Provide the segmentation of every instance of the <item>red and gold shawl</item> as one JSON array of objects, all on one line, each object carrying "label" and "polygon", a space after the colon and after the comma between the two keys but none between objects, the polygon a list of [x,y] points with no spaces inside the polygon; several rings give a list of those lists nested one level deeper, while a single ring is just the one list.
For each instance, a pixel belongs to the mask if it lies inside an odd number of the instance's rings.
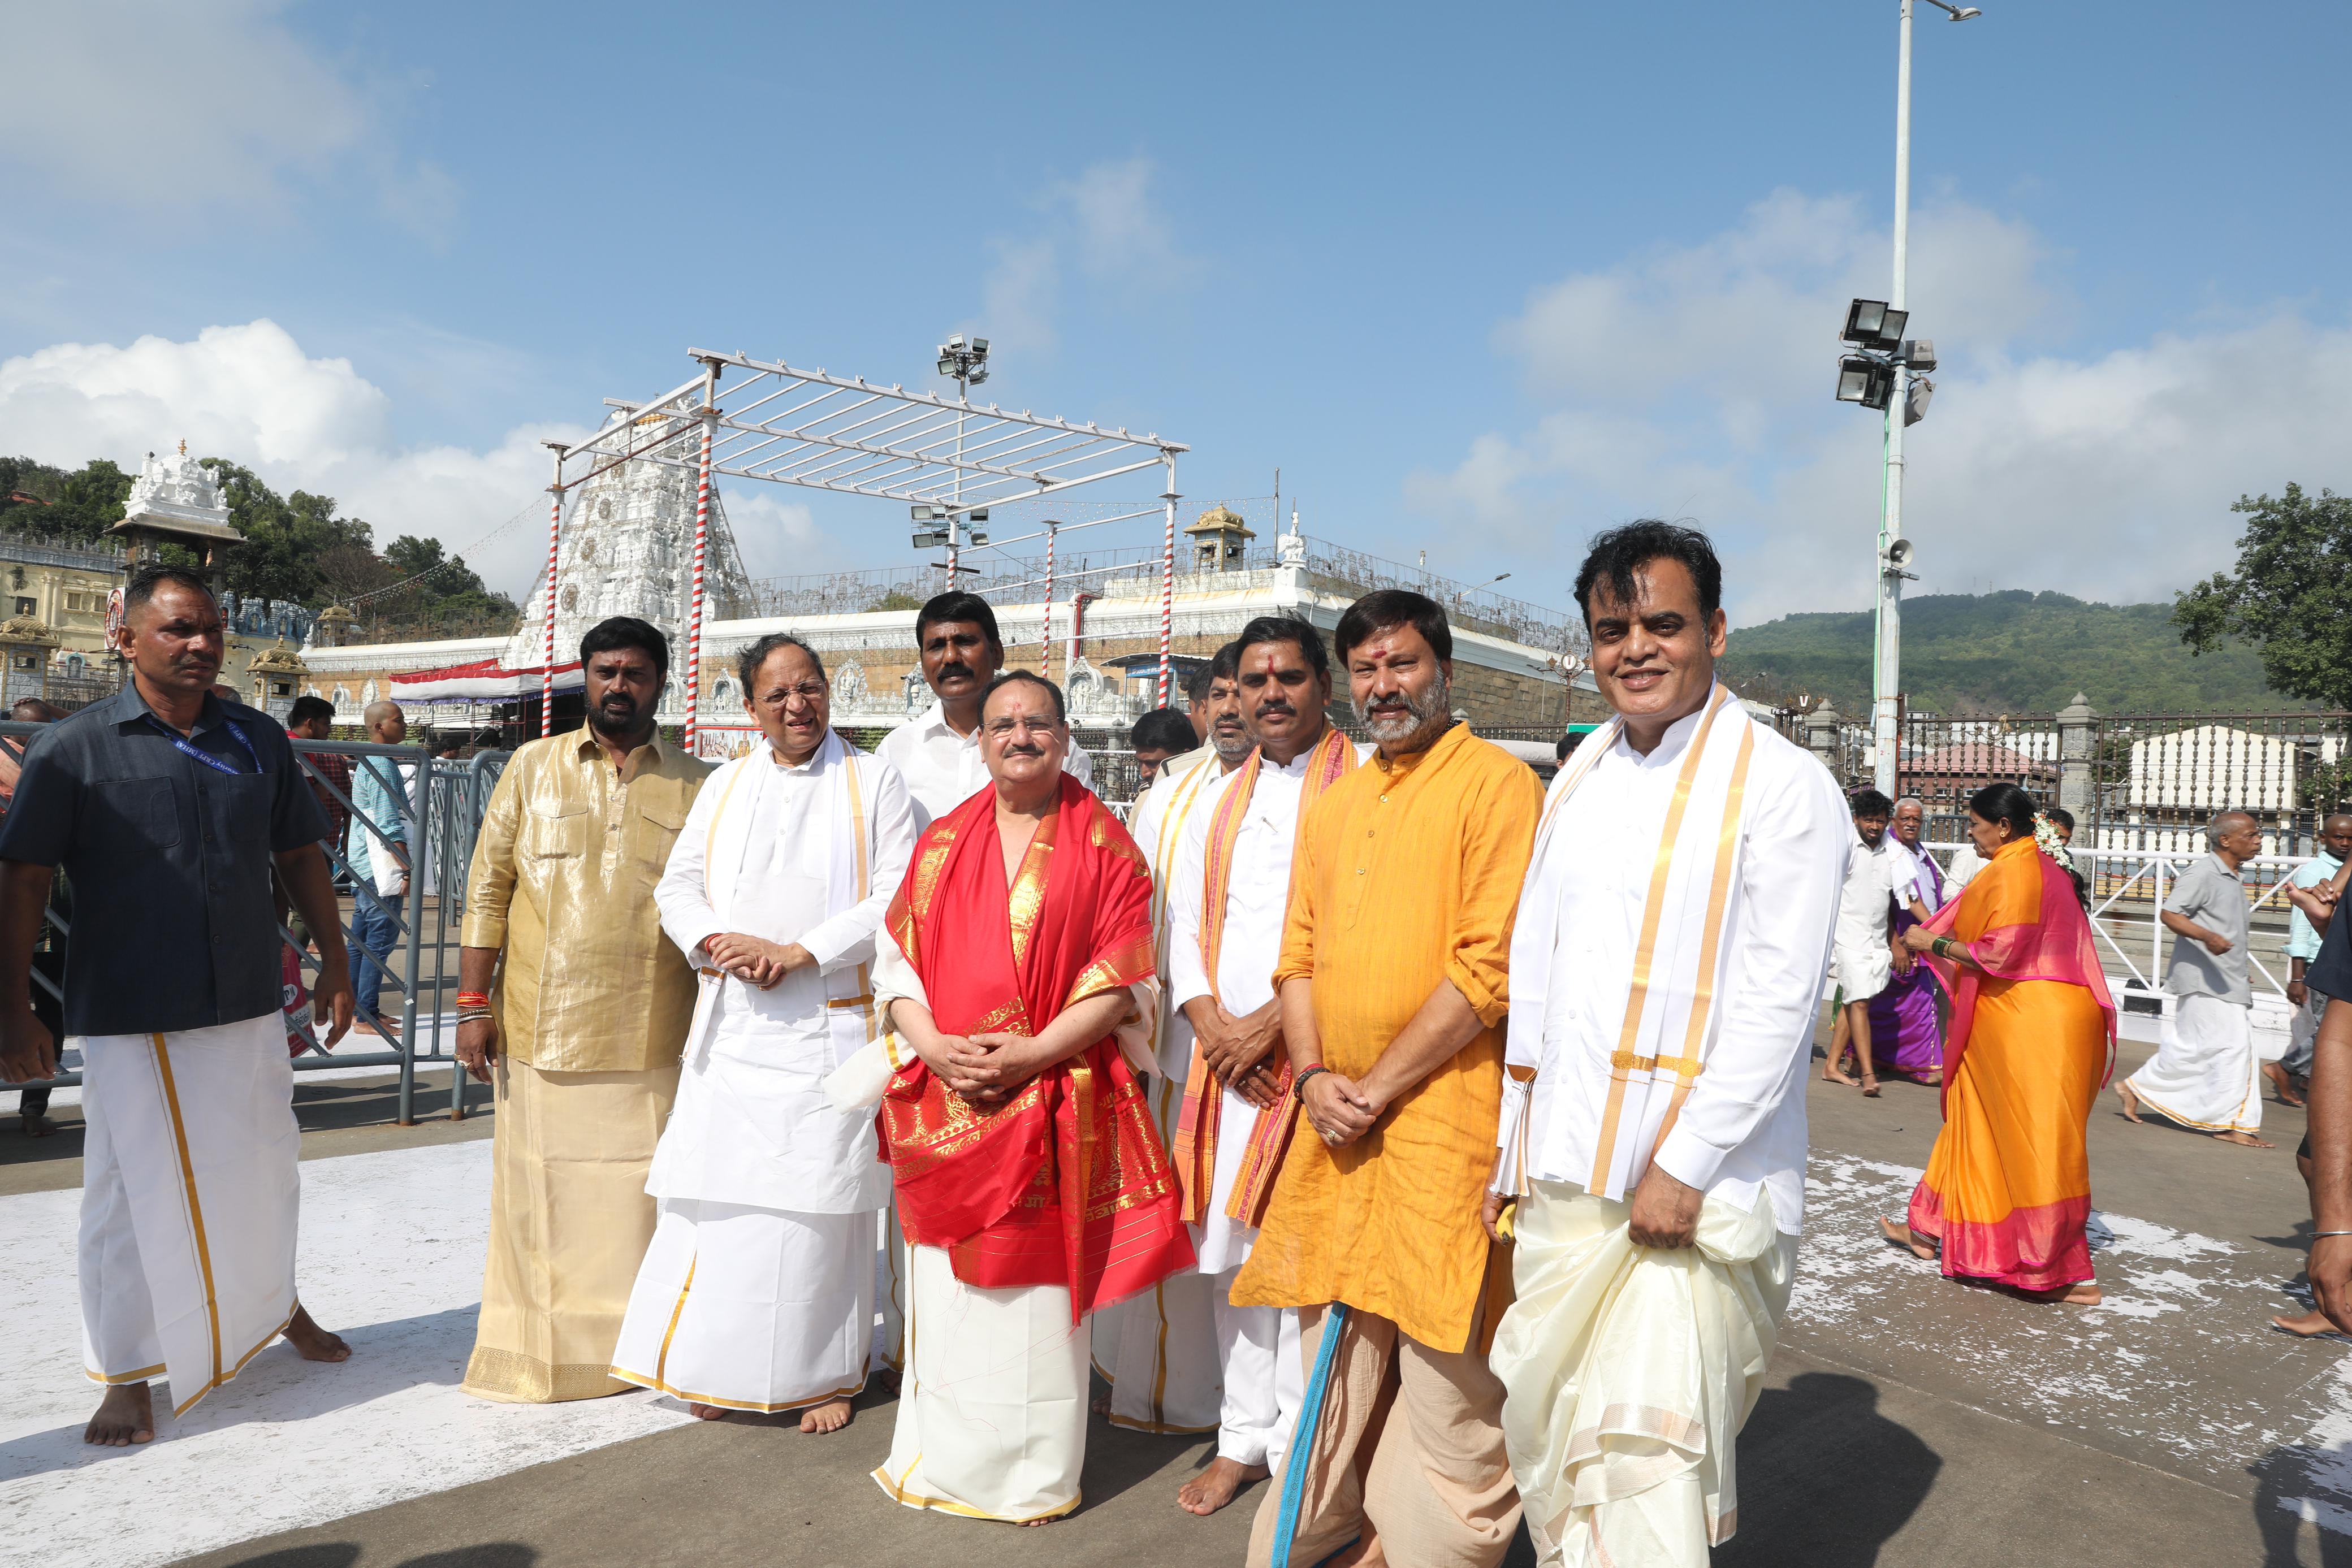
[{"label": "red and gold shawl", "polygon": [[[1226,787],[1210,820],[1204,860],[1201,929],[1202,958],[1214,995],[1236,843],[1259,772],[1260,754],[1255,750]],[[1188,1223],[1202,1223],[1211,1203],[1223,1091],[1196,1047],[1188,1073],[1172,1156],[1182,1192],[1182,1214]],[[1254,1228],[1260,1224],[1295,1124],[1297,1107],[1291,1094],[1293,1070],[1284,1050],[1275,1087],[1277,1103],[1258,1114],[1227,1206],[1228,1217]],[[1306,773],[1294,829],[1294,841],[1319,795],[1358,765],[1357,750],[1348,737],[1334,728],[1316,745]]]},{"label": "red and gold shawl", "polygon": [[[948,1249],[957,1279],[982,1288],[1067,1285],[1075,1320],[1146,1290],[1194,1260],[1177,1211],[1178,1191],[1140,1088],[1113,1038],[1106,1037],[1032,1080],[1003,1103],[979,1107],[950,1092],[919,1059],[893,1076],[878,1113],[902,1227],[909,1241]],[[1041,821],[1009,890],[1004,880],[992,789],[980,792],[924,832],[885,922],[922,983],[936,1025],[946,1034],[1036,1034],[1071,1004],[1155,974],[1148,865],[1121,825],[1084,786],[1065,776],[1055,811]]]}]

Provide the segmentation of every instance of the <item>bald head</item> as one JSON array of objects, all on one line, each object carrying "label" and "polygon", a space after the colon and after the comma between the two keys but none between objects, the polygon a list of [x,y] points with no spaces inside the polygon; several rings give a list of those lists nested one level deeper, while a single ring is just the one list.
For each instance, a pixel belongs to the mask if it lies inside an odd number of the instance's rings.
[{"label": "bald head", "polygon": [[400,745],[405,741],[405,724],[404,713],[397,704],[386,699],[379,699],[366,705],[362,714],[363,726],[371,741],[385,745]]},{"label": "bald head", "polygon": [[2321,824],[2320,834],[2321,847],[2329,854],[2339,860],[2352,859],[2352,814],[2336,813],[2328,816]]},{"label": "bald head", "polygon": [[2243,810],[2228,810],[2216,814],[2209,822],[2207,831],[2211,851],[2233,868],[2263,852],[2260,830],[2252,815]]},{"label": "bald head", "polygon": [[[17,700],[10,709],[10,717],[18,722],[39,723],[54,722],[65,716],[64,711],[38,697],[25,697]],[[2352,819],[2346,819],[2348,826],[2352,826]]]}]

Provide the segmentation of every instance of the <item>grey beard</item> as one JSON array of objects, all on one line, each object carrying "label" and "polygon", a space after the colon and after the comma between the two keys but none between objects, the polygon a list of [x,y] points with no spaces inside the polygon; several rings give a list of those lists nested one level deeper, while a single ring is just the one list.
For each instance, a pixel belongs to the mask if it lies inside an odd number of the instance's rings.
[{"label": "grey beard", "polygon": [[1351,695],[1351,706],[1356,717],[1376,742],[1389,744],[1411,738],[1435,721],[1451,717],[1450,681],[1442,675],[1436,684],[1419,698],[1409,692],[1403,695],[1410,718],[1374,718],[1369,716],[1363,703]]},{"label": "grey beard", "polygon": [[1247,756],[1255,745],[1244,728],[1229,736],[1213,727],[1210,732],[1210,743],[1221,760],[1231,763]]}]

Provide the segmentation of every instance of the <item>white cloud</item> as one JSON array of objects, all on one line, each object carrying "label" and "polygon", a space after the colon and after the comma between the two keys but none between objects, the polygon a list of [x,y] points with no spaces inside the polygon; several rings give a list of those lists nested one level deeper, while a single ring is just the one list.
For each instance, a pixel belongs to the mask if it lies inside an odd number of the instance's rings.
[{"label": "white cloud", "polygon": [[389,120],[401,87],[361,78],[319,54],[281,22],[287,0],[225,0],[204,5],[174,0],[88,0],[74,5],[11,6],[6,27],[15,69],[0,99],[0,160],[20,164],[64,196],[116,206],[133,215],[156,208],[286,214],[296,185],[317,184],[352,164],[373,188],[385,216],[437,245],[456,220],[457,183],[438,164],[404,158],[394,144]]},{"label": "white cloud", "polygon": [[[1571,563],[1591,531],[1639,515],[1688,517],[1709,528],[1725,550],[1734,617],[1748,622],[1795,610],[1859,607],[1868,601],[1879,498],[1879,421],[1829,396],[1846,299],[1883,293],[1890,240],[1851,201],[1779,192],[1731,229],[1689,247],[1661,249],[1538,289],[1525,312],[1497,328],[1496,346],[1519,361],[1537,412],[1528,429],[1479,435],[1454,468],[1410,476],[1406,501],[1430,517],[1473,520],[1518,546]],[[1913,323],[1942,353],[1931,417],[1908,432],[1906,517],[1924,579],[1911,592],[2042,587],[2124,601],[2158,599],[2231,559],[2235,498],[2298,480],[2346,488],[2341,432],[2352,418],[2352,330],[2283,310],[2070,357],[2029,347],[2060,313],[2050,248],[2030,226],[1961,203],[1922,210],[1913,223]]]},{"label": "white cloud", "polygon": [[299,488],[334,497],[344,514],[368,518],[379,547],[403,533],[438,538],[499,588],[527,593],[539,564],[549,465],[541,439],[580,439],[583,427],[550,423],[519,425],[486,452],[448,444],[397,449],[390,443],[390,401],[346,360],[310,358],[286,330],[267,319],[205,329],[193,342],[145,337],[129,345],[65,344],[0,361],[0,425],[11,452],[67,466],[104,455],[134,471],[142,454],[186,438],[190,452],[242,462],[281,493]]},{"label": "white cloud", "polygon": [[1198,275],[1199,263],[1178,249],[1173,224],[1153,196],[1154,165],[1146,158],[1096,162],[1074,178],[1051,184],[1036,203],[1041,217],[1037,231],[1022,237],[1001,236],[990,243],[993,260],[982,285],[983,318],[969,325],[1034,357],[1050,353],[1058,342],[1057,319],[1065,300],[1065,257],[1090,287],[1130,296],[1181,287]]}]

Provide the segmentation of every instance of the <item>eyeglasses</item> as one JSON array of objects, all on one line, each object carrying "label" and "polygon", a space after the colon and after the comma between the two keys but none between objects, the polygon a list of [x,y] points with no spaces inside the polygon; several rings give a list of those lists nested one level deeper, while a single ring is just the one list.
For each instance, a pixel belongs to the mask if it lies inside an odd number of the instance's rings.
[{"label": "eyeglasses", "polygon": [[771,689],[762,695],[761,701],[772,703],[796,697],[804,703],[815,703],[828,696],[828,687],[821,681],[809,681],[795,685]]}]

